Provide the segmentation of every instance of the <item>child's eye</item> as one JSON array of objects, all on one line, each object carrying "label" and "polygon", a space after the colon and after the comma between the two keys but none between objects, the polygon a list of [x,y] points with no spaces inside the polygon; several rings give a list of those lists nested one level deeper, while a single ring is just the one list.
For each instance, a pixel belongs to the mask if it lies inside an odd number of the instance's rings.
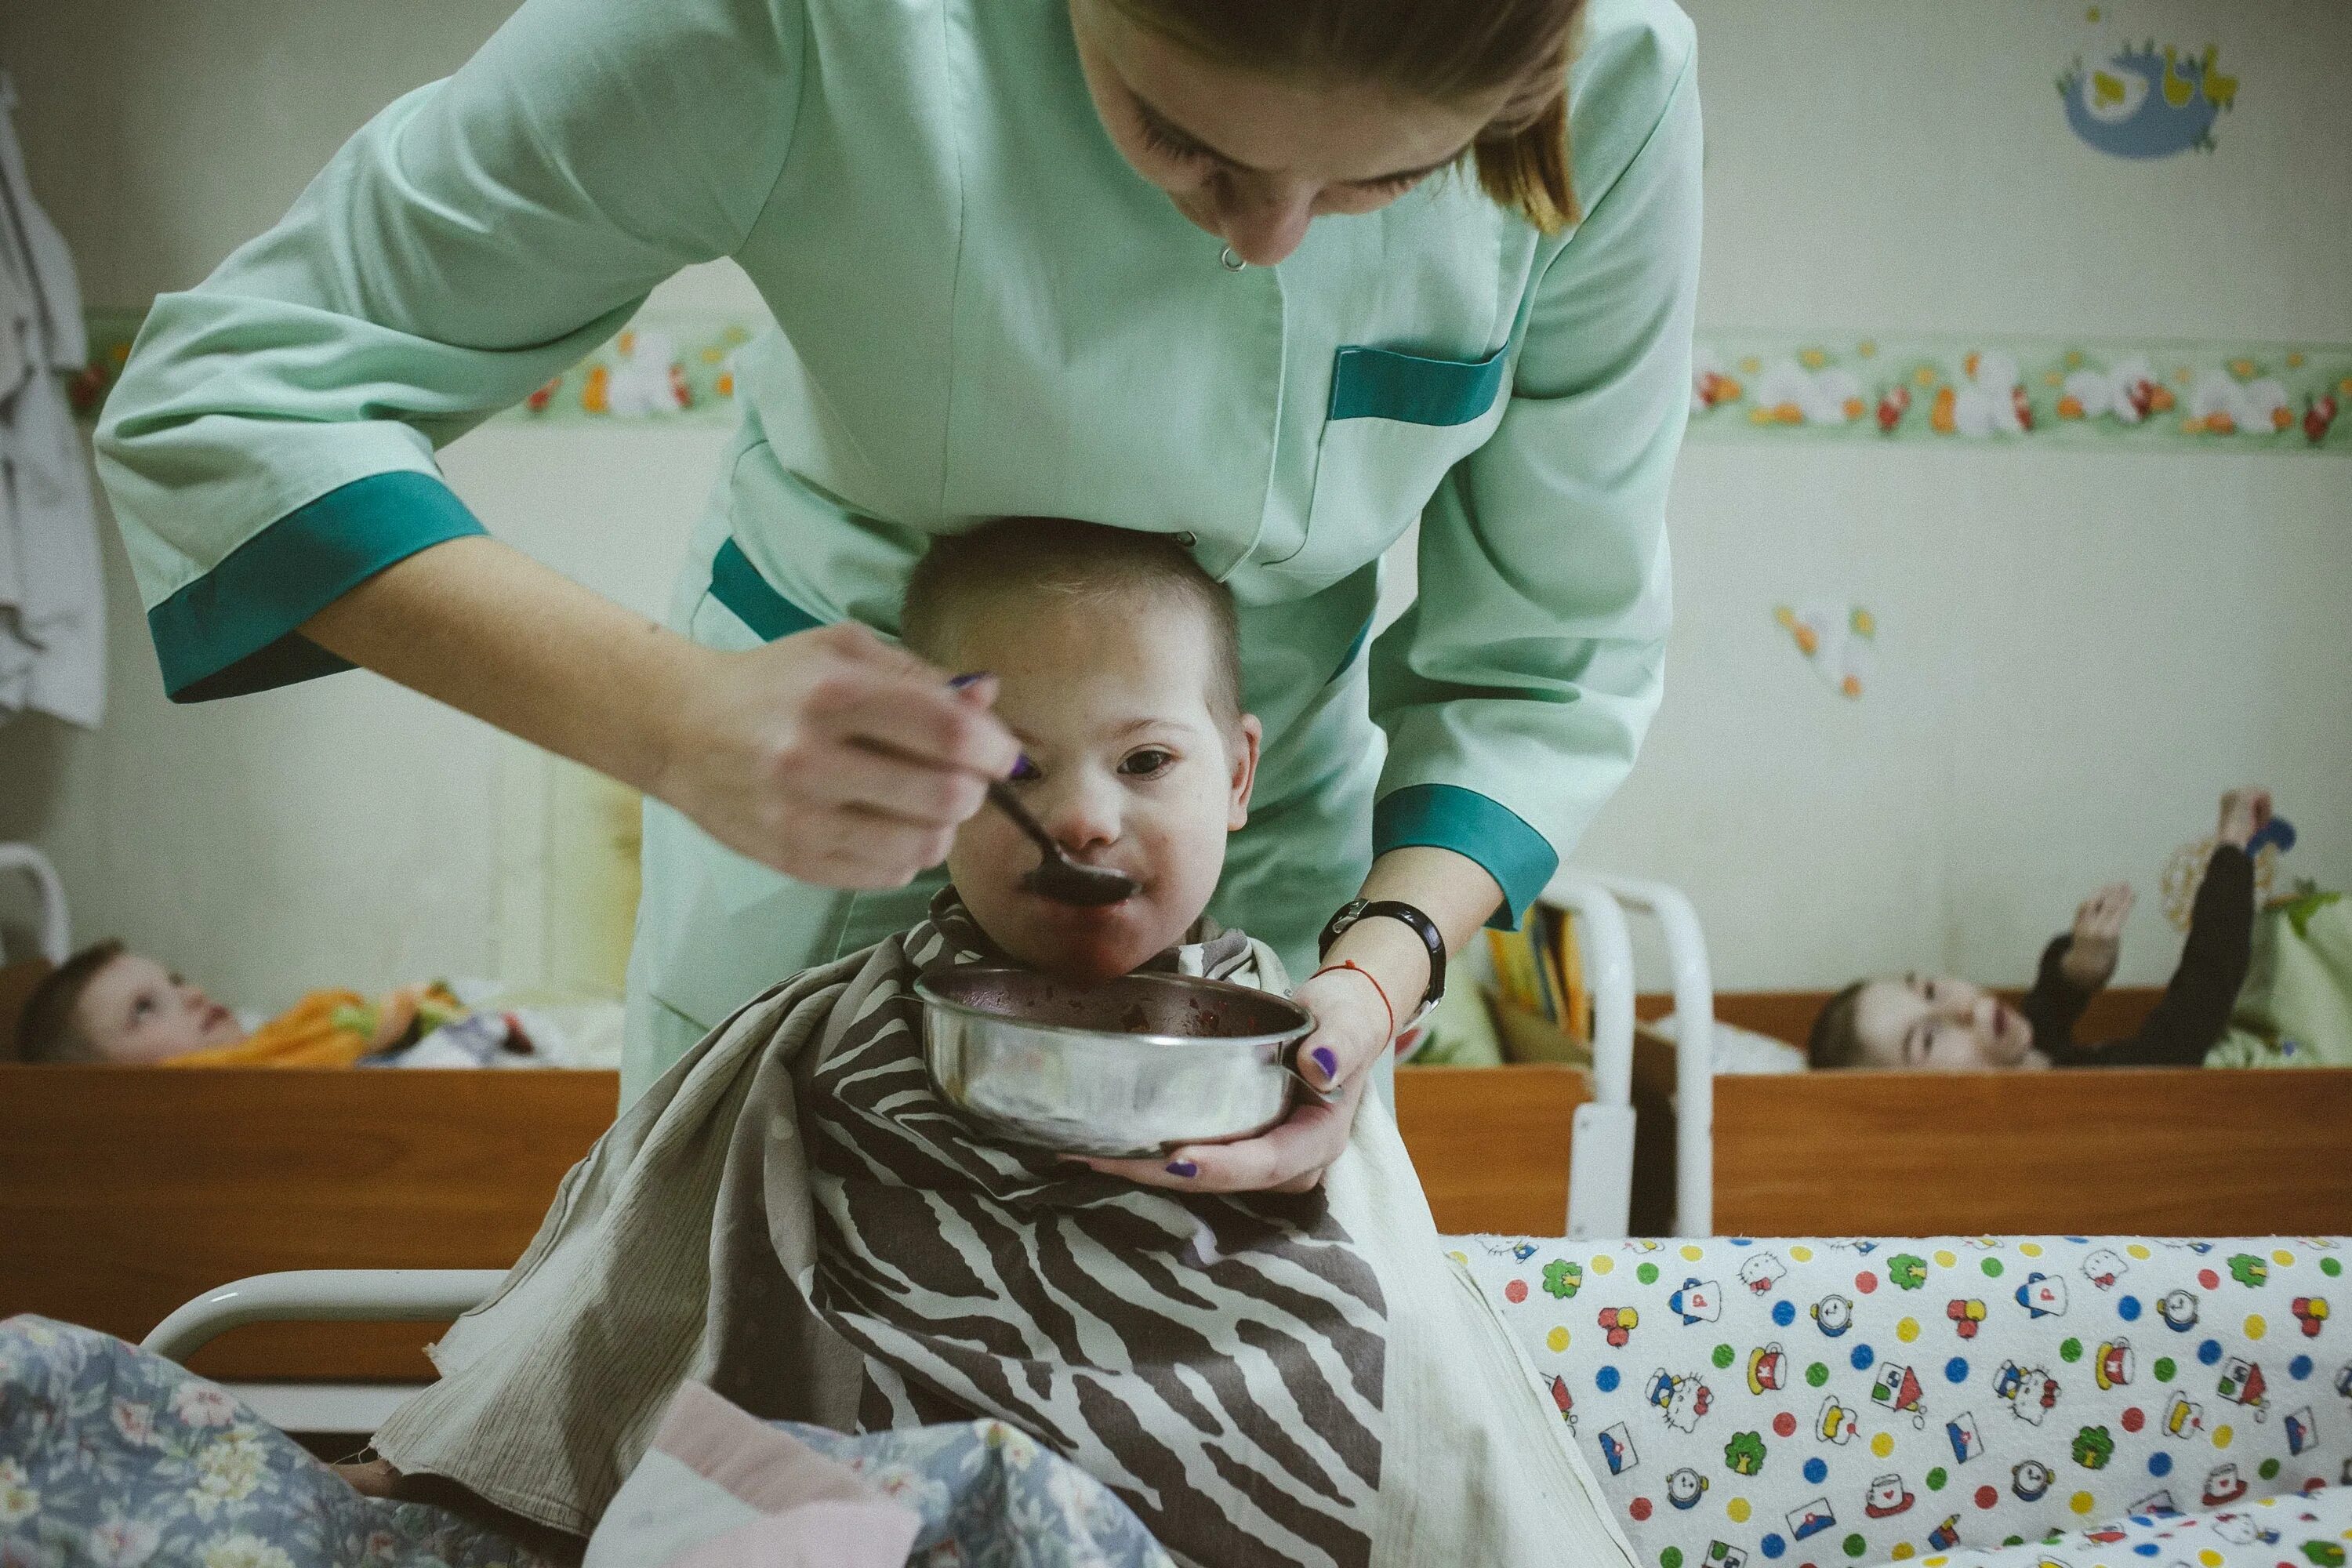
[{"label": "child's eye", "polygon": [[1144,748],[1129,754],[1121,763],[1120,772],[1129,776],[1151,776],[1162,772],[1176,760],[1172,752],[1158,748]]},{"label": "child's eye", "polygon": [[1937,1000],[1937,987],[1934,981],[1930,980],[1922,983],[1923,998],[1931,1003]]}]

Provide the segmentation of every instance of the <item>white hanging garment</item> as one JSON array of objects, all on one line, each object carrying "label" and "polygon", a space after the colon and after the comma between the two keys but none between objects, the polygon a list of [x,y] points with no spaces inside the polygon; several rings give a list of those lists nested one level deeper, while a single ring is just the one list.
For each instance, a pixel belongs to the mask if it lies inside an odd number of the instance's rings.
[{"label": "white hanging garment", "polygon": [[58,374],[81,370],[89,358],[79,291],[64,238],[33,201],[12,119],[16,100],[12,79],[0,70],[0,721],[29,708],[93,728],[103,713],[105,666],[103,586],[91,485],[83,449]]}]

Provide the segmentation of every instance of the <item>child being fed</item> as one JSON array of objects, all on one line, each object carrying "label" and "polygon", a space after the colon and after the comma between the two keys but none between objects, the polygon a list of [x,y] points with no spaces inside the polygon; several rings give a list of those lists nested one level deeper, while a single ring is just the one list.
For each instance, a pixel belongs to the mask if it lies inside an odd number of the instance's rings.
[{"label": "child being fed", "polygon": [[987,671],[972,700],[992,701],[1024,748],[1014,787],[1073,858],[1132,877],[1137,893],[1101,909],[1061,905],[1022,888],[1038,851],[996,811],[971,816],[946,854],[951,881],[912,930],[786,982],[746,1005],[662,1078],[567,1178],[541,1235],[496,1295],[436,1347],[444,1380],[410,1401],[376,1436],[391,1477],[438,1476],[501,1509],[577,1536],[591,1531],[683,1384],[702,1383],[756,1415],[861,1432],[991,1416],[1024,1430],[1109,1485],[1179,1562],[1210,1564],[1631,1563],[1627,1549],[1517,1347],[1439,1240],[1390,1112],[1366,1095],[1346,1152],[1310,1191],[1225,1194],[1141,1184],[1049,1152],[992,1142],[957,1118],[929,1087],[915,980],[956,965],[1016,963],[1084,980],[1157,968],[1286,991],[1273,952],[1203,919],[1230,833],[1245,820],[1260,738],[1241,696],[1227,593],[1167,539],[1054,520],[1009,519],[935,544],[911,582],[902,624],[908,647],[945,671]]}]

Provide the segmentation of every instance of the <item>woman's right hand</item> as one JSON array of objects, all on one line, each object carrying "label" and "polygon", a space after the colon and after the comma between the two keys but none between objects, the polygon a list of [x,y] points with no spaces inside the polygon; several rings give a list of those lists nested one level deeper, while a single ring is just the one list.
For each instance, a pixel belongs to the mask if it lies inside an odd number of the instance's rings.
[{"label": "woman's right hand", "polygon": [[798,633],[742,652],[710,652],[669,728],[653,792],[723,844],[790,876],[824,886],[860,889],[898,887],[945,859],[957,829],[985,800],[985,779],[1010,775],[1019,755],[1019,743],[991,709],[997,683],[984,677],[950,690],[946,674],[854,622]]}]

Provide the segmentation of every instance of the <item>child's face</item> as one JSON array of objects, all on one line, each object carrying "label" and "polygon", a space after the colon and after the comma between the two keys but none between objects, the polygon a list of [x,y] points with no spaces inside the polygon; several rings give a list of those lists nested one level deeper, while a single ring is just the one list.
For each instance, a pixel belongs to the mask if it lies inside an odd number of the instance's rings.
[{"label": "child's face", "polygon": [[2021,1066],[2033,1043],[2031,1023],[2015,1008],[1974,983],[1952,977],[1914,975],[1871,981],[1857,996],[1853,1018],[1865,1065],[1883,1068],[1955,1072],[2008,1068]]},{"label": "child's face", "polygon": [[244,1029],[229,1009],[210,1000],[201,988],[188,984],[147,956],[124,952],[102,966],[85,985],[75,1007],[74,1031],[98,1062],[131,1065],[153,1063],[207,1047],[233,1044],[244,1037]]},{"label": "child's face", "polygon": [[1206,906],[1221,874],[1227,834],[1244,825],[1262,733],[1255,716],[1221,725],[1210,704],[1213,655],[1202,611],[1171,592],[1072,600],[1008,592],[965,608],[952,630],[951,668],[993,672],[1001,683],[995,710],[1017,735],[1032,768],[1013,781],[1024,801],[1074,860],[1115,868],[1138,881],[1139,892],[1115,905],[1087,909],[1049,900],[1018,885],[1039,862],[1039,852],[1001,812],[985,807],[961,828],[947,864],[956,888],[981,927],[1015,960],[1076,979],[1122,975],[1181,940]]}]

